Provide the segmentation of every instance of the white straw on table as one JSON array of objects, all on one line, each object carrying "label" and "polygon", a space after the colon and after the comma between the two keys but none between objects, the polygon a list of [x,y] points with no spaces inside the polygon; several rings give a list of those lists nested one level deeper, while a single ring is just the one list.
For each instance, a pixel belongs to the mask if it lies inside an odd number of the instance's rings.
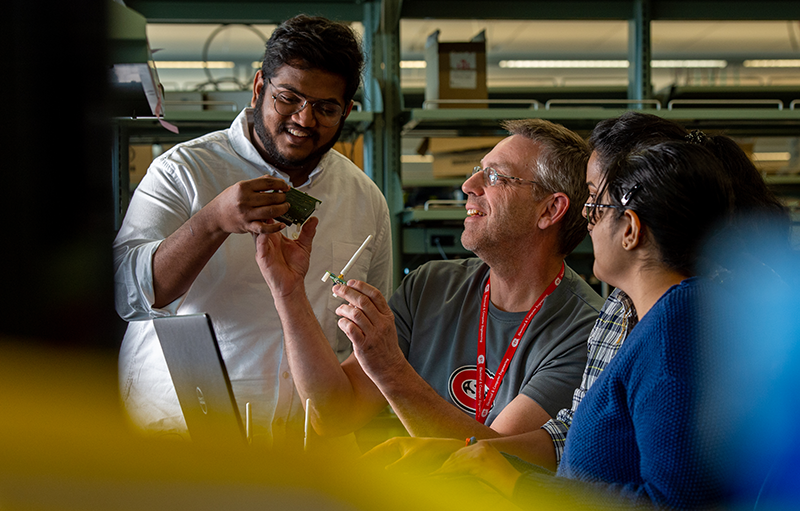
[{"label": "white straw on table", "polygon": [[311,399],[307,398],[305,404],[304,431],[304,451],[308,451],[308,436],[309,426],[310,404],[310,400]]}]

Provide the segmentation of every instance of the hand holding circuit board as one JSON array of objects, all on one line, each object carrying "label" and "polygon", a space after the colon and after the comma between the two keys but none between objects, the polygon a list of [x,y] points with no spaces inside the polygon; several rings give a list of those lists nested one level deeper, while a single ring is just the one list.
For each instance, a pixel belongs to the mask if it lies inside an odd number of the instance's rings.
[{"label": "hand holding circuit board", "polygon": [[294,188],[290,188],[285,194],[286,200],[290,205],[290,209],[283,215],[275,218],[275,220],[285,223],[287,225],[297,224],[301,227],[315,211],[317,204],[320,204],[322,201],[311,196]]},{"label": "hand holding circuit board", "polygon": [[[309,195],[294,188],[290,188],[286,193],[286,200],[290,205],[289,211],[276,219],[288,225],[297,224],[301,228],[314,212],[317,206],[321,201]],[[362,244],[357,250],[342,270],[337,275],[330,271],[324,274],[321,279],[324,283],[330,277],[335,283],[346,285],[344,278],[345,273],[351,268],[368,244],[373,235],[368,235]]]}]

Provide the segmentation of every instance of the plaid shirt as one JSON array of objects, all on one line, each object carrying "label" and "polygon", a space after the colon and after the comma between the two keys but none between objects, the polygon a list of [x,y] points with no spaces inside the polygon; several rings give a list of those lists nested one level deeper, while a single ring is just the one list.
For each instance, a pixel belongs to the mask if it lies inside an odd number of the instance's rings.
[{"label": "plaid shirt", "polygon": [[567,434],[572,422],[574,413],[587,391],[613,358],[629,333],[639,320],[632,302],[628,296],[619,289],[615,289],[607,299],[603,306],[587,341],[588,359],[580,387],[574,390],[572,408],[560,410],[555,419],[550,420],[542,426],[550,435],[554,443],[557,464],[559,464],[564,450]]}]

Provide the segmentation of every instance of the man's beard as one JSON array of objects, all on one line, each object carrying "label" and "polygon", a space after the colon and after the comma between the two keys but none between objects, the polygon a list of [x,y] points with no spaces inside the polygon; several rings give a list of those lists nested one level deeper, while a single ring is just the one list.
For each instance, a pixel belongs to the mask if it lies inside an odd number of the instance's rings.
[{"label": "man's beard", "polygon": [[[317,161],[335,145],[341,134],[344,124],[344,119],[339,123],[337,131],[329,142],[313,151],[307,157],[300,159],[290,159],[283,155],[279,150],[271,134],[264,125],[262,111],[265,94],[260,94],[254,108],[254,130],[262,144],[268,155],[271,163],[280,168],[291,169],[302,168],[313,162]],[[312,135],[314,141],[318,140],[319,134],[315,131]],[[283,132],[286,128],[282,124],[278,130]],[[312,108],[308,104],[306,108]]]}]

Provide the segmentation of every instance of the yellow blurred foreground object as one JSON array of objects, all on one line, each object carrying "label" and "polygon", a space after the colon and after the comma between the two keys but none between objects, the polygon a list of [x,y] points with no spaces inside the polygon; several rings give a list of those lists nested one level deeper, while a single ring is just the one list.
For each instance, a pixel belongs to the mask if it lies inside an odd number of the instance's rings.
[{"label": "yellow blurred foreground object", "polygon": [[409,510],[519,509],[476,480],[445,480],[388,473],[353,459],[319,453],[291,454],[245,447],[203,446],[182,440],[146,438],[128,427],[117,393],[116,357],[110,355],[36,349],[27,351],[19,348],[26,340],[0,339],[0,508],[4,510],[177,510],[263,509],[312,510]]}]

